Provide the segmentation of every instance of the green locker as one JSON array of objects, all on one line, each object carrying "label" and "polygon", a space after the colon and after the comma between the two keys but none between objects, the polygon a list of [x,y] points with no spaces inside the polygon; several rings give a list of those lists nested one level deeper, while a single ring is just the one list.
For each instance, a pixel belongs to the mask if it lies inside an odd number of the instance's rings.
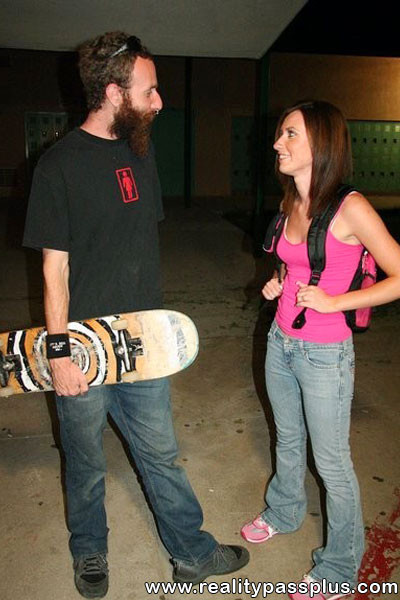
[{"label": "green locker", "polygon": [[[164,196],[184,196],[184,136],[185,114],[183,109],[167,108],[163,108],[160,114],[155,120],[152,129],[152,137],[155,148],[158,169],[162,190]],[[195,126],[194,117],[192,117],[192,150],[191,154],[192,160],[192,190],[194,187],[194,161],[195,135],[194,137]]]},{"label": "green locker", "polygon": [[244,117],[233,117],[231,125],[231,188],[232,194],[251,194],[253,186],[255,158],[254,153],[254,130],[255,122],[253,117],[242,116]]},{"label": "green locker", "polygon": [[60,139],[69,131],[76,126],[82,123],[84,119],[84,115],[80,113],[50,112],[27,112],[25,115],[25,153],[29,171],[32,172],[40,156],[53,144]]},{"label": "green locker", "polygon": [[352,141],[353,159],[353,184],[365,193],[400,193],[400,166],[399,162],[400,134],[400,123],[385,121],[348,121]]}]

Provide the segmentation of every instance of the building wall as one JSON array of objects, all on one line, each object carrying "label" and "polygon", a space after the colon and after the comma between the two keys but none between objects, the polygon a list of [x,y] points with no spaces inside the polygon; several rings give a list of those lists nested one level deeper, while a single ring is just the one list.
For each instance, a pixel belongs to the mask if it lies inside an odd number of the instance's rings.
[{"label": "building wall", "polygon": [[[231,122],[233,116],[253,116],[255,107],[256,61],[235,59],[200,59],[192,59],[192,105],[193,109],[195,154],[194,163],[194,193],[199,196],[229,196],[231,192]],[[184,109],[185,59],[165,57],[158,57],[156,61],[159,83],[165,106]]]},{"label": "building wall", "polygon": [[28,179],[25,158],[25,135],[24,124],[25,112],[82,112],[84,108],[84,102],[78,76],[75,65],[75,56],[71,53],[12,50],[0,50],[0,76],[2,87],[2,91],[0,95],[0,169],[16,169],[16,179],[12,194],[19,196],[25,195]]},{"label": "building wall", "polygon": [[[387,58],[333,56],[275,53],[270,56],[269,116],[277,116],[283,108],[304,97],[313,97],[328,100],[338,105],[348,119],[400,121],[400,59]],[[232,118],[253,118],[256,105],[257,61],[236,59],[199,59],[192,59],[192,99],[194,122],[194,180],[193,193],[198,196],[232,196],[231,176],[232,170]],[[14,192],[19,194],[26,192],[24,112],[69,112],[84,113],[85,105],[76,65],[76,56],[72,53],[11,50],[0,50],[0,80],[3,89],[0,95],[0,169],[17,169],[17,181]],[[185,59],[181,57],[155,57],[161,93],[166,107],[183,111],[185,99]]]},{"label": "building wall", "polygon": [[[254,111],[256,61],[221,59],[192,59],[192,93],[194,124],[194,193],[199,196],[229,196],[231,191],[231,116],[252,115]],[[1,50],[0,54],[6,59],[1,62],[0,75],[6,89],[0,96],[0,169],[17,169],[18,185],[12,192],[22,195],[26,186],[24,112],[84,112],[85,105],[76,65],[76,56],[72,53],[7,50]],[[185,96],[185,59],[180,57],[155,57],[160,88],[165,107],[184,110]]]},{"label": "building wall", "polygon": [[[292,105],[299,100],[309,98],[328,101],[338,106],[342,111],[346,119],[360,121],[392,121],[391,129],[395,128],[392,122],[400,122],[400,58],[394,58],[272,53],[270,59],[269,106],[269,117],[277,117],[285,107]],[[384,153],[389,148],[381,143],[372,149],[378,152],[376,156],[370,155],[362,162],[367,164],[367,175],[376,175],[359,180],[358,185],[378,208],[391,208],[398,207],[400,202],[399,175],[396,154],[386,157]],[[271,156],[266,169],[270,177],[270,196],[275,196],[277,188],[271,177]],[[360,170],[364,175],[364,167],[355,157],[355,182]],[[353,152],[361,150],[359,143],[353,146]],[[267,203],[276,203],[276,198],[269,197]],[[387,141],[367,139],[369,143]],[[385,168],[385,159],[390,160],[390,166]],[[391,181],[387,179],[388,174],[396,176]],[[384,174],[385,178],[377,181],[378,177]],[[392,150],[398,148],[391,144]],[[368,138],[374,137],[371,132]]]},{"label": "building wall", "polygon": [[232,116],[253,116],[255,104],[255,61],[211,59],[196,59],[193,65],[193,104],[196,122],[196,194],[200,196],[229,196],[231,192],[231,152]]},{"label": "building wall", "polygon": [[277,115],[286,107],[303,98],[312,98],[329,101],[338,106],[343,112],[347,119],[400,121],[400,58],[362,57],[276,53],[271,55],[270,70],[270,93],[269,110],[272,115]]}]

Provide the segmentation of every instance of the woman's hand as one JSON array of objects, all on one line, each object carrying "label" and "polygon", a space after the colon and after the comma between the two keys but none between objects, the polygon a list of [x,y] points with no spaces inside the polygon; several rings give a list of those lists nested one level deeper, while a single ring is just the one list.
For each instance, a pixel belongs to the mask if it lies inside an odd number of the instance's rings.
[{"label": "woman's hand", "polygon": [[308,285],[302,282],[298,281],[296,283],[299,287],[296,297],[296,306],[310,308],[322,313],[330,313],[337,312],[337,308],[335,306],[335,296],[330,296],[319,287],[312,285]]},{"label": "woman's hand", "polygon": [[273,278],[267,282],[262,290],[263,296],[268,300],[272,300],[278,297],[282,294],[283,286],[279,281],[278,277]]}]

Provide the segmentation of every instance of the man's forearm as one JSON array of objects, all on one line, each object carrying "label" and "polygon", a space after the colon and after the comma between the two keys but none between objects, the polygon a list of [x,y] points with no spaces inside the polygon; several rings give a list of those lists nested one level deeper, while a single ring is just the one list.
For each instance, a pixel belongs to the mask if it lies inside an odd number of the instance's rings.
[{"label": "man's forearm", "polygon": [[84,375],[77,365],[73,363],[69,354],[70,350],[68,342],[61,334],[67,333],[69,306],[69,256],[67,252],[43,249],[44,296],[44,301],[47,330],[50,335],[47,339],[54,336],[59,347],[59,342],[67,342],[66,352],[57,358],[52,351],[52,356],[49,355],[50,346],[47,350],[55,392],[60,396],[75,396],[85,393],[88,389],[88,385]]},{"label": "man's forearm", "polygon": [[43,257],[44,291],[44,305],[47,329],[50,334],[65,333],[67,329],[69,306],[69,290],[68,286],[69,274],[68,254],[55,251],[43,250]]}]

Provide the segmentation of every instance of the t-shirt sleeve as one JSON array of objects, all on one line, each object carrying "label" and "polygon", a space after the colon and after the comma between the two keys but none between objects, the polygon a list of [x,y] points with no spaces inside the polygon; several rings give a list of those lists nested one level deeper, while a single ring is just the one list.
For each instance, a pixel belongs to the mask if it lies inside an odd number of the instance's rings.
[{"label": "t-shirt sleeve", "polygon": [[70,240],[67,193],[61,173],[53,168],[48,175],[39,163],[34,173],[29,200],[23,240],[23,246],[37,249],[46,248],[65,251],[69,252]]}]

